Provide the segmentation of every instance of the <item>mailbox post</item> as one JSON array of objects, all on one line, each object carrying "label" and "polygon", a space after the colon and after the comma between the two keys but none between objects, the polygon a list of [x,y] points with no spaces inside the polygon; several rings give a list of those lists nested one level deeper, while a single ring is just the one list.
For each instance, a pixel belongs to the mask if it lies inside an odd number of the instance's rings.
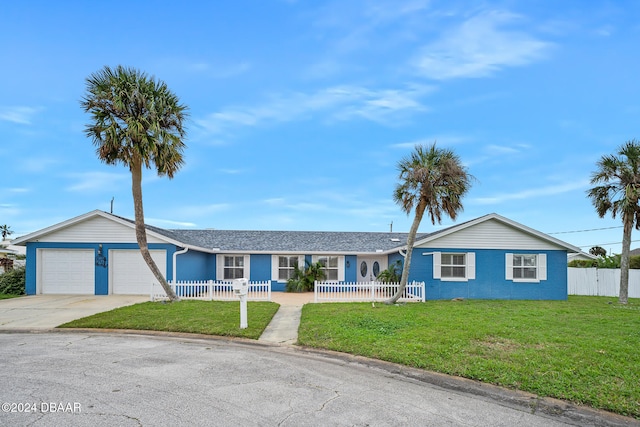
[{"label": "mailbox post", "polygon": [[240,300],[240,328],[244,329],[248,327],[247,314],[247,303],[248,283],[248,279],[244,278],[239,279],[234,279],[232,285],[234,294],[239,296]]}]

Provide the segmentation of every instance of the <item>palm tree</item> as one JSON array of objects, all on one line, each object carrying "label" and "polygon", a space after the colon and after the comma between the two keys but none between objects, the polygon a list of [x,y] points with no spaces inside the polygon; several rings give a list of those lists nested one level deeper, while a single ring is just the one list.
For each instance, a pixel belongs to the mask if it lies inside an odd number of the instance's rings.
[{"label": "palm tree", "polygon": [[634,139],[619,147],[616,155],[604,155],[597,163],[597,170],[592,174],[590,183],[595,186],[588,191],[588,195],[598,214],[602,218],[610,211],[613,218],[621,214],[623,225],[623,235],[622,244],[620,285],[619,294],[619,303],[628,304],[629,267],[631,236],[633,227],[640,230],[640,208],[639,204],[640,192],[640,142]]},{"label": "palm tree", "polygon": [[600,257],[605,257],[607,253],[605,249],[599,246],[595,246],[591,248],[590,247],[589,253],[592,255]]},{"label": "palm tree", "polygon": [[406,288],[411,262],[414,243],[418,228],[426,211],[434,226],[436,222],[441,223],[443,213],[455,220],[459,211],[463,210],[461,199],[469,190],[472,177],[461,163],[460,159],[452,150],[437,148],[435,142],[431,146],[416,145],[414,151],[407,157],[400,160],[397,166],[400,181],[397,185],[394,192],[394,201],[409,215],[415,207],[415,216],[407,240],[406,254],[398,291],[385,303],[390,304],[396,303]]},{"label": "palm tree", "polygon": [[132,190],[134,203],[136,236],[143,258],[164,289],[171,301],[179,300],[154,262],[149,252],[145,228],[141,186],[143,165],[147,169],[155,168],[159,176],[167,176],[171,179],[183,163],[183,157],[185,130],[183,123],[187,115],[187,107],[179,103],[178,97],[170,91],[165,83],[135,69],[119,66],[114,69],[106,66],[99,71],[90,75],[86,80],[86,96],[80,101],[84,111],[91,114],[92,121],[85,129],[86,135],[93,140],[99,160],[111,166],[120,163],[129,167],[132,177]]},{"label": "palm tree", "polygon": [[0,230],[2,237],[2,241],[6,240],[6,238],[12,234],[13,234],[13,231],[10,230],[10,226],[9,226],[5,224],[5,225],[0,226]]}]

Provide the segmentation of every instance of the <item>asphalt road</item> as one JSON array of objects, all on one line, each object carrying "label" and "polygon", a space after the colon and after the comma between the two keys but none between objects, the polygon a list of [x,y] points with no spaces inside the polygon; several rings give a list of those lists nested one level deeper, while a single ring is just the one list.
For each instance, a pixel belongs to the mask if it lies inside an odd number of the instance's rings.
[{"label": "asphalt road", "polygon": [[273,346],[234,340],[96,333],[49,332],[45,333],[0,333],[0,425],[5,426],[236,426],[541,426],[590,425],[587,421],[551,416],[499,399],[442,388],[393,367],[348,356],[320,354],[288,346]]}]

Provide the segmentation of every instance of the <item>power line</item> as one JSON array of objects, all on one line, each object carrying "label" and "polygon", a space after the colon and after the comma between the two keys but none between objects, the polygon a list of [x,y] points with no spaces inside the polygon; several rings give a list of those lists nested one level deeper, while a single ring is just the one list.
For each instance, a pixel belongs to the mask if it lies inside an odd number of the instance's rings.
[{"label": "power line", "polygon": [[[577,247],[583,248],[588,247],[590,248],[596,246],[601,246],[621,244],[623,242],[610,242],[612,243],[608,243],[593,245],[587,245],[579,246]],[[633,243],[640,242],[640,240],[632,240],[631,243]]]},{"label": "power line", "polygon": [[586,232],[597,231],[613,229],[623,228],[623,226],[613,226],[611,227],[599,228],[589,229],[577,230],[569,231],[565,231],[546,233],[547,234],[551,235],[554,234],[564,234],[573,233]]}]

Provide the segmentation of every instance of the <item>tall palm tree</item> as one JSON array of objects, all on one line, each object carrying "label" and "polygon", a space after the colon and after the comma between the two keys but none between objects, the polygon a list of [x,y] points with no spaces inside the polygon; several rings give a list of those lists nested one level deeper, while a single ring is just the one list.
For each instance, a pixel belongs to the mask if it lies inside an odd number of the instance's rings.
[{"label": "tall palm tree", "polygon": [[400,160],[397,166],[399,173],[399,181],[394,192],[394,201],[409,215],[415,207],[415,216],[407,240],[406,254],[398,291],[385,303],[394,304],[400,298],[406,287],[410,269],[413,249],[418,228],[426,211],[433,225],[437,222],[441,223],[442,215],[445,214],[455,221],[459,211],[463,211],[462,198],[469,190],[472,177],[462,164],[459,158],[452,150],[437,148],[434,142],[431,146],[416,145],[414,151],[407,157]]},{"label": "tall palm tree", "polygon": [[114,69],[107,66],[86,78],[86,96],[80,101],[84,111],[91,114],[92,122],[86,126],[85,132],[97,148],[96,152],[100,160],[107,164],[113,165],[121,163],[129,168],[132,176],[132,191],[134,203],[136,236],[143,258],[156,278],[161,284],[171,301],[179,300],[156,265],[149,252],[144,219],[141,184],[143,167],[150,169],[154,167],[159,176],[167,176],[171,179],[183,163],[183,157],[185,130],[183,123],[187,115],[187,107],[181,104],[177,96],[170,91],[165,83],[133,68],[118,66]]},{"label": "tall palm tree", "polygon": [[590,183],[595,186],[588,191],[588,195],[598,214],[602,218],[610,211],[613,218],[621,214],[623,225],[623,232],[621,262],[621,270],[619,296],[619,303],[628,304],[629,266],[632,228],[640,229],[640,208],[639,204],[640,192],[640,142],[633,139],[618,148],[617,155],[604,155],[597,163],[597,170],[592,174]]}]

